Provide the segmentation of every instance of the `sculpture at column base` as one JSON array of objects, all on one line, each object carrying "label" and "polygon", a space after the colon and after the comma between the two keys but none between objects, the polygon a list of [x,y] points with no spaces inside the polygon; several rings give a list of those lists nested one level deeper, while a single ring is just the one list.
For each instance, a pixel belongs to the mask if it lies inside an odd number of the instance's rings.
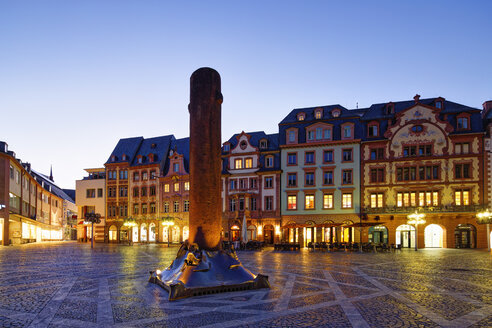
[{"label": "sculpture at column base", "polygon": [[196,244],[189,244],[185,242],[179,250],[176,258],[166,270],[162,271],[157,270],[150,272],[149,282],[154,283],[162,287],[168,291],[170,301],[188,297],[235,291],[256,289],[263,288],[270,288],[268,277],[260,274],[254,275],[250,271],[243,267],[236,255],[234,249],[213,251],[200,250]]}]

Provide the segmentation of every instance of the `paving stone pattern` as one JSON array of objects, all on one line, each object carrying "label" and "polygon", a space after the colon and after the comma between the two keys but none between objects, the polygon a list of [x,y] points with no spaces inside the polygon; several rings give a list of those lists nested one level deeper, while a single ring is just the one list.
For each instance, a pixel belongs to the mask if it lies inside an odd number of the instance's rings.
[{"label": "paving stone pattern", "polygon": [[178,248],[165,245],[96,245],[92,251],[88,244],[66,242],[0,247],[0,327],[74,327],[78,328],[107,327],[389,327],[492,327],[492,259],[490,253],[480,250],[428,249],[383,254],[348,252],[312,252],[304,249],[299,252],[278,252],[268,248],[259,252],[239,252],[238,256],[248,269],[268,275],[273,288],[211,295],[169,302],[167,291],[147,282],[150,270],[166,268],[175,257]]}]

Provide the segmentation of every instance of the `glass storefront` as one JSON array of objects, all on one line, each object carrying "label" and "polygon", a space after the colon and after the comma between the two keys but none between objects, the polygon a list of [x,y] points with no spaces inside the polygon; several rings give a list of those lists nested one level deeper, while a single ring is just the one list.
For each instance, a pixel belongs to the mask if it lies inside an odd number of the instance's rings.
[{"label": "glass storefront", "polygon": [[458,248],[475,248],[476,246],[476,227],[471,224],[459,224],[455,229],[454,236],[455,234],[455,247]]},{"label": "glass storefront", "polygon": [[111,227],[110,225],[109,232],[109,241],[117,241],[117,230],[116,226],[112,225]]},{"label": "glass storefront", "polygon": [[411,248],[415,246],[415,229],[413,226],[409,225],[400,225],[396,230],[396,245],[400,245],[404,248]]}]

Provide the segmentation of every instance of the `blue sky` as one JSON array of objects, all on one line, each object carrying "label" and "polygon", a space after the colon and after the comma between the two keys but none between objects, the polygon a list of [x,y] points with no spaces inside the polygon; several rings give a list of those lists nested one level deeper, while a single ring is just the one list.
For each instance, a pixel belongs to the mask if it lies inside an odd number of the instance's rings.
[{"label": "blue sky", "polygon": [[65,188],[74,188],[76,179],[84,177],[83,168],[102,167],[120,138],[135,136],[149,137],[172,134],[179,138],[189,136],[189,78],[193,71],[202,66],[214,67],[221,74],[224,99],[222,117],[222,137],[224,141],[237,132],[265,130],[268,134],[277,132],[277,124],[294,108],[333,104],[340,104],[348,108],[365,107],[373,103],[411,99],[417,92],[424,97],[442,96],[449,100],[480,108],[484,101],[492,99],[492,36],[492,1],[179,1],[34,1],[1,0],[0,5],[0,109],[1,119],[0,140],[6,141],[22,160],[31,162],[35,170],[48,173],[52,164],[56,183]]}]

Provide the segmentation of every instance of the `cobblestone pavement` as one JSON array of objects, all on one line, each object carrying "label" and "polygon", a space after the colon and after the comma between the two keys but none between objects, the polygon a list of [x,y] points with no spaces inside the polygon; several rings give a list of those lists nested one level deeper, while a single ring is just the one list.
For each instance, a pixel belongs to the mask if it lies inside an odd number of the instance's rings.
[{"label": "cobblestone pavement", "polygon": [[323,253],[304,250],[297,252],[277,252],[267,248],[260,252],[239,252],[238,256],[248,269],[268,275],[273,288],[258,290],[217,294],[170,302],[166,291],[147,282],[149,270],[167,267],[176,255],[177,247],[168,248],[164,245],[96,245],[93,251],[88,244],[69,243],[36,244],[0,248],[0,327],[256,327],[492,327],[492,254],[479,250],[433,249],[380,254],[368,253]]}]

